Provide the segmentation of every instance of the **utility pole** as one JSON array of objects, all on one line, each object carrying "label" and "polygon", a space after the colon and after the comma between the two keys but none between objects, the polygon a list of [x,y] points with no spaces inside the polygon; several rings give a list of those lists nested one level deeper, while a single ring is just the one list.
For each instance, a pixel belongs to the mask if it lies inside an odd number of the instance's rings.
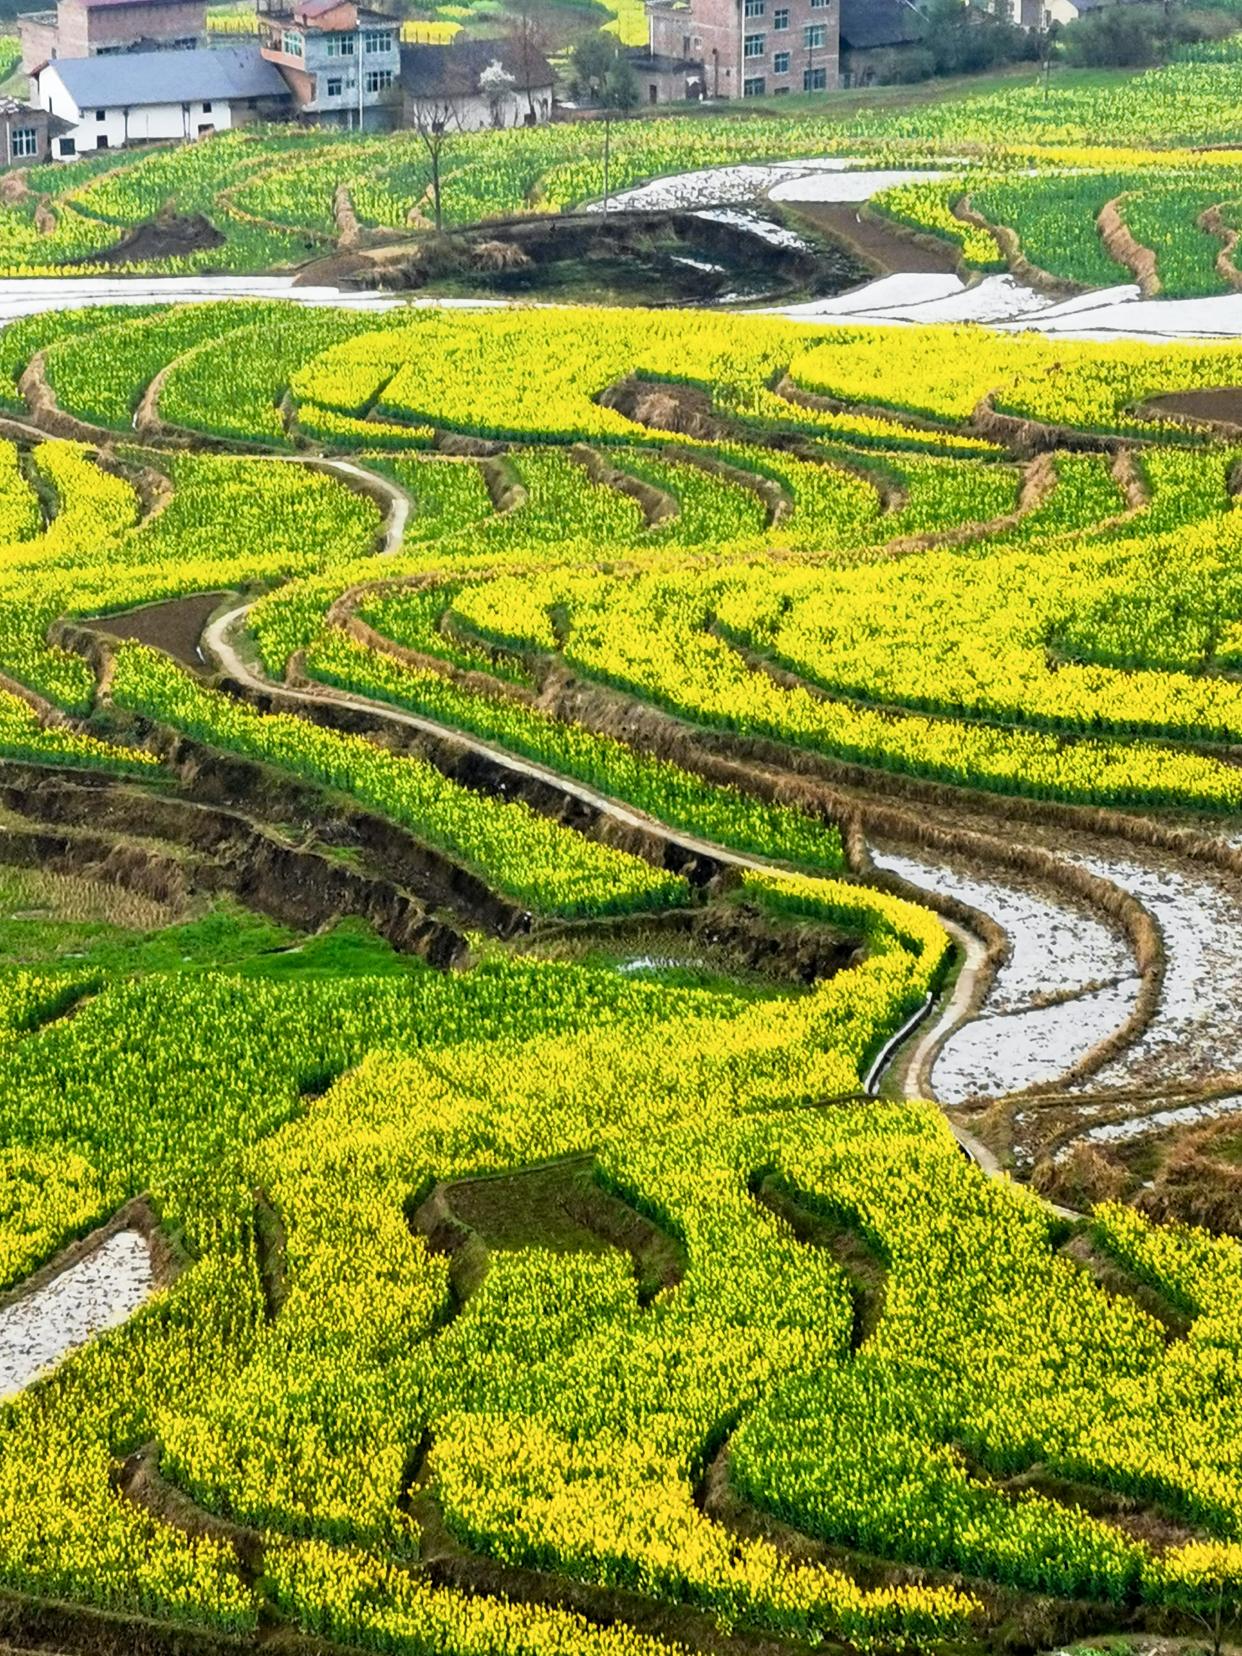
[{"label": "utility pole", "polygon": [[608,211],[610,188],[610,144],[611,108],[606,105],[604,117],[603,191],[603,199],[602,213],[605,217]]},{"label": "utility pole", "polygon": [[362,134],[364,117],[363,108],[363,49],[364,45],[362,21],[360,13],[356,13],[357,19],[356,62],[357,92],[357,131]]}]

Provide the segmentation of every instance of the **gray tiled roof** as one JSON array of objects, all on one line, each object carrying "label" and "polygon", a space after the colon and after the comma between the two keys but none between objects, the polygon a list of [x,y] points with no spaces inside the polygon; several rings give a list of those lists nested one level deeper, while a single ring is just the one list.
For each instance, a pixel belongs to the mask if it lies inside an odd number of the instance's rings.
[{"label": "gray tiled roof", "polygon": [[897,46],[917,42],[923,38],[926,25],[910,0],[841,0],[840,33],[842,47],[856,49]]},{"label": "gray tiled roof", "polygon": [[275,67],[260,56],[257,45],[248,44],[228,47],[111,54],[76,60],[56,59],[45,72],[55,70],[79,108],[129,106],[288,95],[289,88]]},{"label": "gray tiled roof", "polygon": [[544,56],[537,51],[531,51],[524,65],[520,43],[502,37],[473,39],[459,36],[447,45],[403,45],[401,49],[401,78],[406,91],[414,98],[478,96],[480,74],[496,61],[513,77],[515,90],[523,95],[528,81],[531,87],[543,89],[555,85],[555,75]]}]

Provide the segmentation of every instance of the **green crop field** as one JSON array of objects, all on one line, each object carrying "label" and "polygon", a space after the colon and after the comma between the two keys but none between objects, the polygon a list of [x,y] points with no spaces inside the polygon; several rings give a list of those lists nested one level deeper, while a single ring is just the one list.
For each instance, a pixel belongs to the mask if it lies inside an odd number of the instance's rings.
[{"label": "green crop field", "polygon": [[[1059,68],[1048,86],[1032,71],[894,93],[893,87],[845,93],[829,100],[759,100],[746,121],[719,115],[640,117],[621,126],[611,146],[611,187],[615,190],[667,174],[715,166],[836,154],[874,165],[951,166],[949,180],[880,194],[874,209],[962,245],[967,268],[1001,266],[1006,255],[987,231],[970,230],[950,211],[966,200],[1013,236],[1030,262],[1064,281],[1090,286],[1126,280],[1129,270],[1100,245],[1095,220],[1114,200],[1137,242],[1152,251],[1161,288],[1175,297],[1224,292],[1234,283],[1215,264],[1225,232],[1200,227],[1203,212],[1242,200],[1242,168],[1235,147],[1242,137],[1242,53],[1233,40],[1183,51],[1174,63],[1139,74]],[[14,276],[140,268],[169,274],[290,269],[335,251],[338,191],[347,194],[364,236],[383,240],[427,223],[431,162],[416,131],[369,137],[304,129],[247,127],[192,145],[94,157],[26,172],[27,192],[0,208],[0,271]],[[443,156],[445,223],[459,226],[517,212],[558,210],[596,199],[604,190],[603,135],[596,122],[519,131],[454,134]],[[171,203],[179,214],[205,213],[223,234],[223,245],[129,264],[116,247],[126,232],[153,219]],[[635,32],[627,13],[616,27]]]},{"label": "green crop field", "polygon": [[[1151,343],[982,326],[614,304],[338,307],[229,283],[218,300],[83,304],[76,277],[281,270],[336,254],[342,187],[373,251],[389,235],[425,245],[428,172],[418,139],[248,128],[190,145],[34,170],[0,213],[0,268],[56,277],[46,309],[0,328],[0,1654],[540,1656],[804,1656],[808,1653],[1219,1655],[1242,1641],[1242,947],[1242,344],[1179,321]],[[920,172],[871,201],[884,237],[929,234],[969,280],[1006,270],[1067,293],[1140,279],[1148,298],[1228,295],[1242,186],[1242,56],[1228,42],[1139,75],[1001,76],[963,92],[635,120],[612,132],[616,187],[704,166],[833,155]],[[449,225],[588,202],[602,191],[602,141],[593,125],[454,137],[444,193]],[[225,236],[193,258],[116,272],[108,249],[173,202]]]},{"label": "green crop field", "polygon": [[[246,302],[37,316],[4,334],[9,405],[27,360],[80,435],[2,449],[0,776],[10,868],[0,880],[0,1253],[11,1314],[41,1305],[38,1268],[80,1237],[86,1264],[115,1214],[154,1239],[157,1279],[137,1311],[10,1395],[0,1414],[0,1581],[16,1628],[35,1628],[40,1600],[70,1601],[73,1645],[120,1626],[164,1649],[174,1626],[253,1644],[265,1629],[369,1649],[456,1652],[992,1644],[1019,1613],[1049,1641],[1093,1628],[1192,1628],[1240,1583],[1238,1244],[1111,1196],[1077,1213],[964,1159],[937,1106],[864,1086],[892,1036],[963,968],[955,925],[874,876],[867,788],[890,776],[887,833],[925,836],[927,801],[1111,810],[1137,846],[1171,813],[1185,855],[1242,811],[1233,450],[1143,408],[1155,393],[1237,381],[1237,346],[1078,345],[941,328],[906,334],[897,378],[889,332],[666,311],[337,314]],[[719,430],[693,439],[598,400],[629,377],[705,394]],[[979,402],[1116,444],[1101,454],[1052,436],[1033,459],[972,422]],[[132,428],[158,374],[158,437]],[[443,437],[489,439],[482,455],[445,452]],[[219,670],[190,645],[208,617]]]}]

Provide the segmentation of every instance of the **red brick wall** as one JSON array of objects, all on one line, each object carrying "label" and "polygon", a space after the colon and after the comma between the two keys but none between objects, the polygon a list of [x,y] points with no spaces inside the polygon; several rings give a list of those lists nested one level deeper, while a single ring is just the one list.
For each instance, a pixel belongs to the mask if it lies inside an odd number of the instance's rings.
[{"label": "red brick wall", "polygon": [[704,62],[707,96],[740,96],[741,29],[740,24],[741,0],[692,0],[688,7],[654,12],[651,16],[651,48],[657,53]]},{"label": "red brick wall", "polygon": [[102,46],[129,47],[140,40],[169,41],[206,35],[205,0],[148,0],[144,3],[90,7],[77,0],[61,0],[58,10],[59,22],[58,57],[80,58],[92,55]]},{"label": "red brick wall", "polygon": [[[763,15],[748,18],[744,14],[744,0],[690,0],[686,7],[654,9],[649,15],[652,51],[704,62],[706,96],[739,97],[747,77],[763,77],[767,94],[783,85],[800,94],[805,68],[826,70],[828,91],[839,84],[839,0],[814,8],[809,0],[763,0]],[[747,35],[763,35],[763,56],[752,59],[743,58],[743,38]],[[826,35],[825,45],[807,49],[804,28],[822,24]],[[790,68],[778,74],[772,65],[775,53],[789,52]],[[788,27],[779,30],[775,27],[778,11],[788,12]]]},{"label": "red brick wall", "polygon": [[[49,160],[48,113],[43,110],[28,110],[16,115],[0,115],[0,167],[16,167],[36,164]],[[16,128],[33,128],[37,130],[39,147],[37,155],[33,157],[18,157],[10,155],[10,130]]]},{"label": "red brick wall", "polygon": [[42,22],[37,15],[18,18],[18,31],[22,49],[22,69],[27,74],[31,74],[35,69],[51,59],[57,43],[57,30],[54,22]]}]

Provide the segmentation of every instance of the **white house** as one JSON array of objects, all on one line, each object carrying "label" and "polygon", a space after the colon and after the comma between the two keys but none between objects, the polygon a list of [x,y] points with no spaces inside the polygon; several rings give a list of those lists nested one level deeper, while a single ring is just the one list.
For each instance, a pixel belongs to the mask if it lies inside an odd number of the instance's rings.
[{"label": "white house", "polygon": [[552,117],[556,76],[542,53],[509,39],[468,39],[459,35],[449,44],[402,46],[401,51],[401,81],[404,93],[404,125],[417,128],[440,123],[453,132],[541,124]]},{"label": "white house", "polygon": [[291,91],[277,69],[261,57],[256,43],[207,49],[129,53],[49,61],[30,78],[36,104],[71,124],[73,131],[56,142],[57,158],[148,142],[196,138],[250,121],[273,117],[289,110]]}]

